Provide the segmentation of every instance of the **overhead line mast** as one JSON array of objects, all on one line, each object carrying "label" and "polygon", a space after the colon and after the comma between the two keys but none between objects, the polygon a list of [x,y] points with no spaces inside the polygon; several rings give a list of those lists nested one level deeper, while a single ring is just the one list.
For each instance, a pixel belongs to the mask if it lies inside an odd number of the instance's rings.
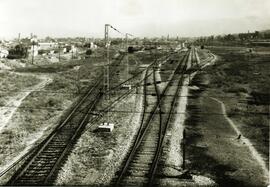
[{"label": "overhead line mast", "polygon": [[110,44],[109,41],[109,29],[110,25],[109,24],[105,24],[105,43],[106,51],[107,65],[105,61],[104,62],[104,92],[108,91],[106,92],[109,94],[106,94],[108,99],[110,99],[109,92],[110,89],[109,84],[109,66],[110,62],[109,49]]},{"label": "overhead line mast", "polygon": [[126,40],[126,54],[127,52],[126,59],[127,66],[126,73],[126,79],[128,79],[129,70],[129,66],[128,51],[128,36],[134,36],[128,33],[125,34]]},{"label": "overhead line mast", "polygon": [[[103,90],[105,97],[105,99],[109,101],[110,99],[110,62],[110,49],[109,32],[109,28],[111,28],[122,35],[124,35],[124,34],[115,28],[111,25],[109,24],[105,24],[105,28],[104,36],[106,52],[106,60],[104,61],[103,76],[104,74],[103,81]],[[113,124],[109,123],[110,119],[109,118],[109,110],[107,113],[107,123],[104,122],[103,125],[100,126],[100,128],[104,128],[106,129],[109,125],[113,126]],[[128,35],[133,36],[130,34],[126,33],[126,47],[127,45],[127,37]],[[128,63],[127,64],[128,66]]]}]

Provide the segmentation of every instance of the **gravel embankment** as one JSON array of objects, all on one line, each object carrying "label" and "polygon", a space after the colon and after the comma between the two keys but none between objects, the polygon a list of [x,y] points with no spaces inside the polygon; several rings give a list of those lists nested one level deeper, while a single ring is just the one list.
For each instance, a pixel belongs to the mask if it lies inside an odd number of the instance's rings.
[{"label": "gravel embankment", "polygon": [[101,122],[87,125],[86,130],[82,135],[75,146],[67,161],[59,173],[57,180],[55,184],[58,185],[109,185],[115,174],[119,169],[125,157],[128,152],[140,124],[140,113],[133,113],[132,111],[142,111],[142,105],[143,99],[142,95],[132,94],[117,104],[113,110],[114,111],[120,110],[121,111],[130,111],[126,113],[110,112],[110,120],[115,126],[114,130],[110,133],[100,132],[96,131]]},{"label": "gravel embankment", "polygon": [[[177,177],[183,173],[182,167],[183,159],[182,155],[181,144],[183,140],[183,134],[184,126],[186,118],[186,109],[188,101],[188,97],[190,86],[181,86],[180,96],[177,102],[176,109],[177,115],[174,116],[173,121],[168,129],[166,133],[165,144],[163,151],[162,160],[164,165],[162,168],[161,175],[165,176],[165,178],[159,180],[161,186],[214,186],[215,182],[209,178],[204,176],[196,175],[192,175],[192,180],[187,181],[183,180],[179,180]],[[182,85],[188,85],[190,80],[192,80],[196,73],[195,71],[189,78],[185,78]],[[191,56],[189,56],[188,63],[188,67],[190,67],[191,60]]]}]

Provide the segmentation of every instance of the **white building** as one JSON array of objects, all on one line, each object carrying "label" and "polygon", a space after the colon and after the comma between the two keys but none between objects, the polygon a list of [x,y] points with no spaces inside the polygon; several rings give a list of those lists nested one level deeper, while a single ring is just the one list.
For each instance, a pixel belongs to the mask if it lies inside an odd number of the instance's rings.
[{"label": "white building", "polygon": [[90,49],[96,49],[97,48],[97,44],[96,46],[92,41],[90,44]]},{"label": "white building", "polygon": [[0,47],[0,58],[6,58],[7,57],[9,53],[8,50],[4,49],[1,49]]},{"label": "white building", "polygon": [[53,42],[41,42],[43,43],[38,43],[39,50],[52,50],[58,47],[58,44]]}]

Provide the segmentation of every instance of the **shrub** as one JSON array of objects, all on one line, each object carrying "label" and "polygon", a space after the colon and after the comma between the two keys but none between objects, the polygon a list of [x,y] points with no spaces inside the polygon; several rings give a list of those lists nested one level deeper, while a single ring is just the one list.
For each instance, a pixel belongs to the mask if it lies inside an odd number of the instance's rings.
[{"label": "shrub", "polygon": [[239,85],[233,85],[226,90],[227,92],[236,93],[243,92],[244,93],[248,93],[248,89],[243,86]]}]

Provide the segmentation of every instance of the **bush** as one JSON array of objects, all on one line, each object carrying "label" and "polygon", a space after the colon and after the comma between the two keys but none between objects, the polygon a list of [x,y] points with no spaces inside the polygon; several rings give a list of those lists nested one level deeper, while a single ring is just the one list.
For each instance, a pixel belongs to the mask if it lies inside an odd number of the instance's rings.
[{"label": "bush", "polygon": [[236,93],[242,92],[243,93],[248,93],[248,89],[243,86],[237,85],[233,85],[226,90],[227,92]]},{"label": "bush", "polygon": [[46,104],[46,107],[54,107],[52,108],[56,107],[60,107],[60,103],[62,103],[57,99],[53,97],[49,98]]}]

